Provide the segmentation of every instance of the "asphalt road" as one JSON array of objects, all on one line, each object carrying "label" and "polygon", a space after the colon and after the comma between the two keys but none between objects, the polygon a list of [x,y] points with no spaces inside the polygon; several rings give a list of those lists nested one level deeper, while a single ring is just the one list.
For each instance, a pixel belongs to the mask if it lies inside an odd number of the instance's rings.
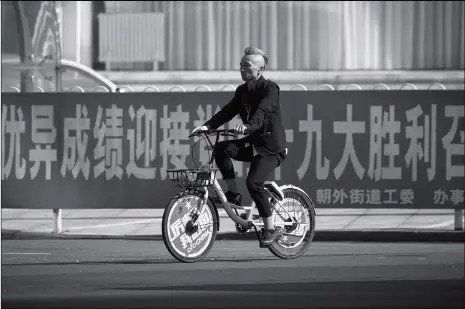
[{"label": "asphalt road", "polygon": [[281,260],[275,257],[266,249],[259,249],[256,241],[218,241],[206,259],[193,264],[183,264],[173,259],[160,241],[110,240],[2,240],[2,308],[217,308],[463,308],[465,304],[464,287],[464,244],[406,243],[313,243],[306,255],[294,260]]}]

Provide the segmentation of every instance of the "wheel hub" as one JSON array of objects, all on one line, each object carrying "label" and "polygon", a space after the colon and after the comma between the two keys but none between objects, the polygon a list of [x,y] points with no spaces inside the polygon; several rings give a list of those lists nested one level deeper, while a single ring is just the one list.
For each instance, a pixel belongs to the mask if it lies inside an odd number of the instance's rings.
[{"label": "wheel hub", "polygon": [[185,230],[187,235],[191,236],[192,235],[198,231],[198,226],[194,226],[194,224],[192,220],[189,220],[186,225],[186,229]]},{"label": "wheel hub", "polygon": [[[287,232],[289,233],[293,231],[297,228],[297,221],[295,217],[293,217],[294,222],[293,225],[289,226],[287,226],[285,227],[286,231]],[[288,222],[292,222],[292,220],[293,219],[289,218],[284,221]]]}]

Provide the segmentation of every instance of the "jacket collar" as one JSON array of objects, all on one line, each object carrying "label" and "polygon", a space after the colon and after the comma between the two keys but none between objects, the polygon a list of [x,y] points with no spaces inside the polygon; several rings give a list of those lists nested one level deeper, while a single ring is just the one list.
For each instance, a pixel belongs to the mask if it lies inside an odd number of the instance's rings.
[{"label": "jacket collar", "polygon": [[265,79],[262,74],[259,78],[251,88],[249,90],[249,86],[247,82],[245,82],[245,86],[248,92],[251,91],[253,91],[258,87],[265,82],[266,79]]}]

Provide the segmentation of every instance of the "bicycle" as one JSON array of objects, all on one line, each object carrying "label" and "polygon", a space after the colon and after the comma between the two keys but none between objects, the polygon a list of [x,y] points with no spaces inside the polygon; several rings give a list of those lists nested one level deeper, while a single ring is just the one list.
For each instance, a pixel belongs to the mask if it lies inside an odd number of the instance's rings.
[{"label": "bicycle", "polygon": [[[220,136],[228,136],[237,137],[231,129],[197,131],[188,137],[204,134],[213,149],[212,154],[208,162],[195,169],[185,169],[167,170],[168,177],[175,185],[183,189],[172,197],[165,208],[162,221],[162,234],[165,245],[170,254],[179,261],[186,263],[196,262],[204,258],[212,248],[220,227],[220,219],[218,211],[218,205],[222,205],[230,219],[234,221],[237,232],[244,234],[253,228],[259,241],[260,234],[256,227],[262,227],[261,232],[264,225],[260,217],[253,213],[256,209],[254,201],[250,206],[239,206],[229,203],[216,177],[218,169],[213,167],[215,146],[217,144]],[[265,188],[272,206],[272,219],[276,229],[280,229],[281,235],[268,249],[277,257],[283,259],[291,259],[299,257],[307,251],[313,239],[315,232],[315,209],[312,199],[302,189],[291,184],[279,186],[273,181],[265,181]],[[294,205],[284,206],[289,201],[300,202],[300,207]],[[209,134],[216,134],[215,145],[210,141]],[[209,195],[209,187],[216,193],[216,198]],[[304,213],[308,224],[298,223],[304,219]],[[291,237],[297,237],[296,241],[287,241]]]}]

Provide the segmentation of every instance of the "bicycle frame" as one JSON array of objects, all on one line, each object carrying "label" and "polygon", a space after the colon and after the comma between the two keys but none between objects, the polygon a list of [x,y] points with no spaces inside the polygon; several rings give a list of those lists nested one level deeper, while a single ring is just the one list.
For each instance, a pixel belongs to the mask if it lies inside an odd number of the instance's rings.
[{"label": "bicycle frame", "polygon": [[[223,206],[230,219],[236,223],[245,227],[249,229],[255,226],[264,226],[264,222],[255,222],[253,219],[253,213],[255,210],[256,206],[254,202],[249,206],[238,206],[234,204],[229,203],[217,179],[211,179],[212,183],[212,187],[219,197],[219,200]],[[223,133],[233,133],[233,130],[225,129],[223,130],[215,130],[201,131],[199,132],[205,134],[206,138],[212,147],[212,154],[210,159],[207,164],[201,165],[199,169],[202,169],[204,167],[208,167],[208,169],[214,169],[213,165],[215,150],[215,146],[218,142],[220,134]],[[275,199],[277,203],[289,216],[289,218],[292,218],[291,222],[284,222],[284,218],[278,213],[283,220],[283,225],[288,226],[286,225],[292,226],[294,223],[294,219],[283,205],[278,201],[280,200]],[[246,211],[246,220],[240,217],[233,209],[240,209]],[[217,133],[215,144],[214,146],[209,138],[208,133],[213,133]],[[205,200],[208,200],[208,187],[203,187],[205,190]],[[265,188],[270,197],[273,199],[274,197],[270,191]],[[211,175],[213,178],[214,174]]]}]

